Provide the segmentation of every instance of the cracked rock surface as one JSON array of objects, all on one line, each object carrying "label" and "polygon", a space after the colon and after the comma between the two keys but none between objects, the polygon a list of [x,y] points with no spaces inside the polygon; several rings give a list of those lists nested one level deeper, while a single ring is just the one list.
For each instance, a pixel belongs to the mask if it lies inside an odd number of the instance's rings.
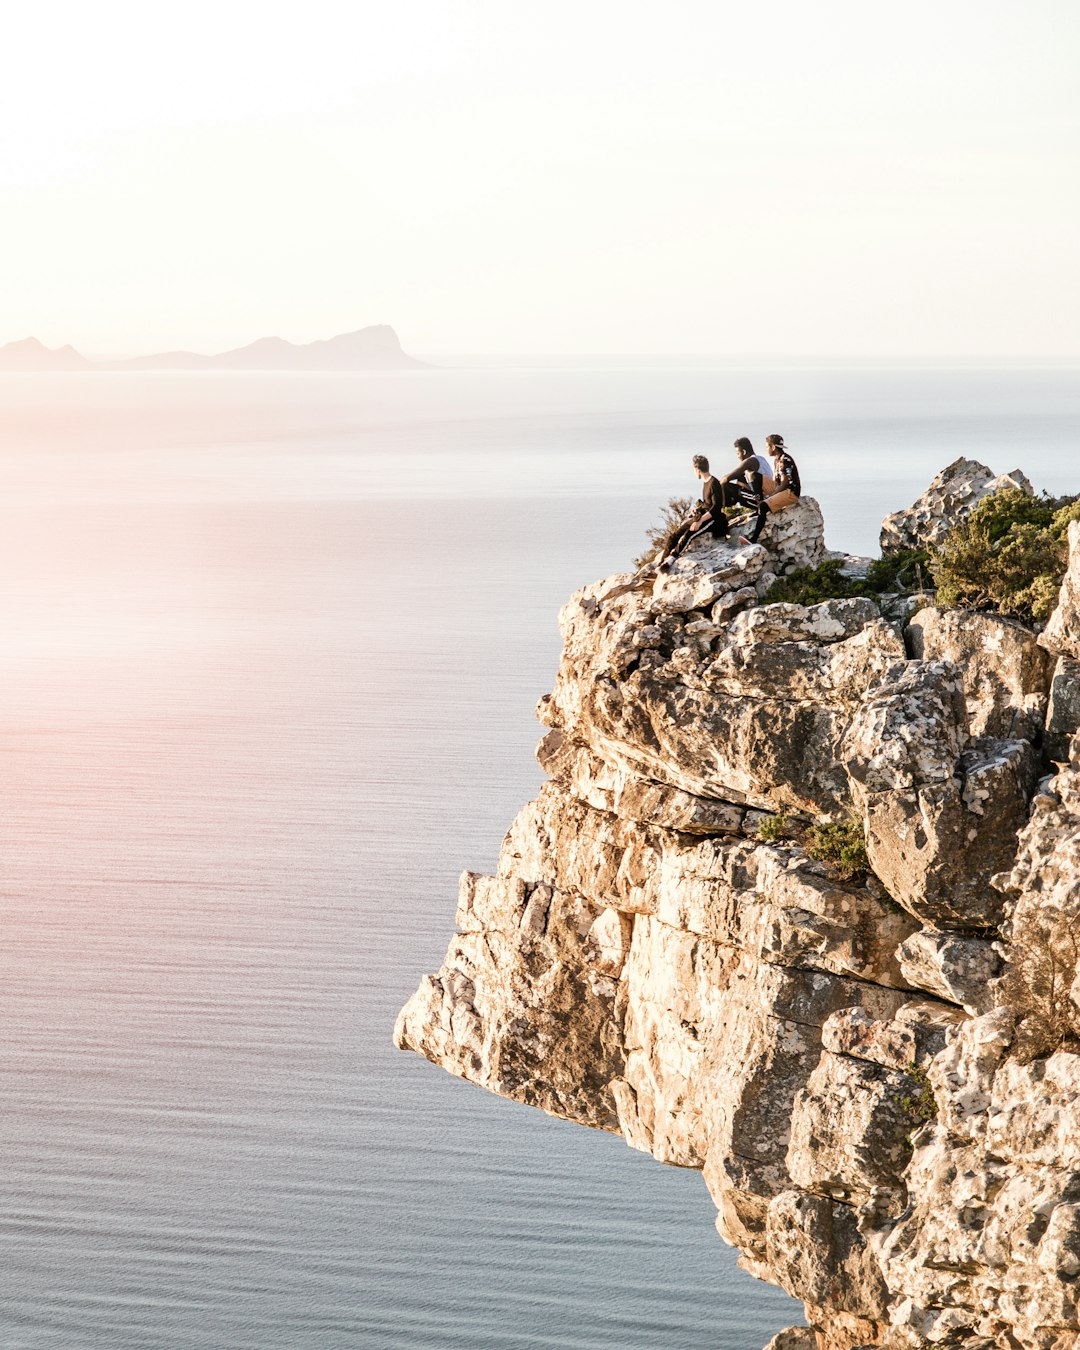
[{"label": "cracked rock surface", "polygon": [[[773,519],[755,547],[704,541],[653,588],[602,601],[621,576],[579,590],[560,613],[564,651],[553,691],[541,699],[539,760],[549,780],[509,827],[494,877],[463,876],[455,928],[442,968],[424,979],[397,1019],[396,1043],[489,1090],[583,1124],[615,1132],[662,1162],[700,1169],[717,1207],[717,1228],[748,1271],[803,1300],[807,1324],[778,1333],[769,1350],[954,1347],[958,1350],[1080,1350],[1080,639],[1080,524],[1072,525],[1070,569],[1047,631],[922,603],[905,623],[867,598],[804,606],[761,602],[771,578],[825,556],[820,513],[809,500]],[[987,492],[1018,483],[971,461],[956,461],[909,510],[888,518],[883,535],[897,548],[934,539]],[[798,825],[825,818],[859,821],[873,871],[847,878],[806,852]]]}]

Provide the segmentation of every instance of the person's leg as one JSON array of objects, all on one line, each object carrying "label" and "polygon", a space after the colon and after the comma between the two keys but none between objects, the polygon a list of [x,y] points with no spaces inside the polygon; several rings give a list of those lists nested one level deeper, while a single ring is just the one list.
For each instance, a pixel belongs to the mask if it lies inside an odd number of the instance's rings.
[{"label": "person's leg", "polygon": [[764,498],[760,497],[753,505],[756,513],[756,517],[753,529],[748,535],[740,536],[740,541],[749,544],[756,543],[769,513],[769,508]]},{"label": "person's leg", "polygon": [[688,521],[681,525],[671,534],[662,550],[658,560],[661,564],[671,557],[677,556],[687,540],[696,522]]}]

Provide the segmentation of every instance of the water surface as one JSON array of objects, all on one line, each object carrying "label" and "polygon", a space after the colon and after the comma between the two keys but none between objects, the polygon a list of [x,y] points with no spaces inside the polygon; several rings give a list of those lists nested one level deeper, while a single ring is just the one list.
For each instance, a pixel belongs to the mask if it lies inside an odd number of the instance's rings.
[{"label": "water surface", "polygon": [[964,452],[1075,491],[1080,402],[1070,373],[631,371],[426,371],[366,377],[150,376],[8,377],[0,381],[0,673],[3,773],[0,777],[0,1344],[6,1347],[573,1347],[595,1350],[752,1350],[799,1313],[786,1297],[742,1275],[712,1229],[714,1211],[699,1174],[662,1167],[607,1137],[496,1099],[390,1047],[392,1018],[423,972],[437,968],[450,931],[458,871],[491,868],[508,821],[539,785],[532,705],[550,686],[558,656],[555,611],[577,585],[625,565],[661,500],[690,488],[689,454],[723,453],[735,435],[784,431],[827,514],[831,545],[869,552],[881,513],[910,501],[942,464]]}]

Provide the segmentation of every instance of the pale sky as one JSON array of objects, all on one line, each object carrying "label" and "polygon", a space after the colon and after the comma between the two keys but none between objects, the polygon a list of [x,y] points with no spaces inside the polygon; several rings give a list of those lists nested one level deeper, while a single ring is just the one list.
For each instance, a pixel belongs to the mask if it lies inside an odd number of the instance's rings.
[{"label": "pale sky", "polygon": [[133,353],[181,346],[215,351],[271,333],[304,342],[379,321],[393,324],[412,353],[1080,356],[1080,7],[1075,0],[816,0],[543,0],[259,0],[190,0],[182,6],[136,0],[27,0],[6,10],[0,64],[3,139],[0,143],[0,343],[31,334],[92,353]]}]

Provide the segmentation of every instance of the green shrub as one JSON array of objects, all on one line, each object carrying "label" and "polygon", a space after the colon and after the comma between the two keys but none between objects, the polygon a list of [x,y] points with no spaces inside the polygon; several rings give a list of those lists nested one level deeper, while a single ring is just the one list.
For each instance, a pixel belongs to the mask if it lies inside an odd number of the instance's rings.
[{"label": "green shrub", "polygon": [[929,555],[924,549],[899,551],[876,560],[870,564],[865,578],[854,578],[842,575],[843,559],[830,559],[815,567],[798,568],[775,582],[764,598],[765,603],[789,602],[807,606],[838,598],[865,597],[877,599],[884,593],[911,593],[922,588],[927,574]]},{"label": "green shrub", "polygon": [[992,611],[1030,623],[1044,623],[1054,608],[1067,562],[1067,530],[1070,520],[1080,519],[1080,497],[1052,498],[1045,494],[1032,497],[1017,489],[1007,489],[982,500],[963,523],[952,530],[932,556],[930,564],[937,586],[937,601],[945,607]]},{"label": "green shrub", "polygon": [[906,1094],[899,1099],[900,1108],[917,1124],[923,1124],[937,1119],[937,1105],[931,1082],[925,1070],[913,1062],[906,1070],[907,1075],[915,1081],[917,1091],[915,1096]]},{"label": "green shrub", "polygon": [[923,590],[929,577],[929,552],[921,548],[896,551],[873,561],[867,570],[866,583],[872,594],[896,593],[909,594]]},{"label": "green shrub", "polygon": [[639,568],[659,556],[677,529],[684,523],[695,503],[695,499],[684,497],[672,497],[662,508],[660,521],[646,531],[647,547],[633,562],[634,568]]},{"label": "green shrub", "polygon": [[871,870],[862,823],[859,819],[850,816],[838,821],[809,826],[806,833],[806,851],[811,858],[833,864],[841,879],[850,880]]},{"label": "green shrub", "polygon": [[774,815],[763,818],[758,824],[757,833],[759,839],[771,843],[777,843],[793,834],[790,817],[787,812],[781,811]]}]

